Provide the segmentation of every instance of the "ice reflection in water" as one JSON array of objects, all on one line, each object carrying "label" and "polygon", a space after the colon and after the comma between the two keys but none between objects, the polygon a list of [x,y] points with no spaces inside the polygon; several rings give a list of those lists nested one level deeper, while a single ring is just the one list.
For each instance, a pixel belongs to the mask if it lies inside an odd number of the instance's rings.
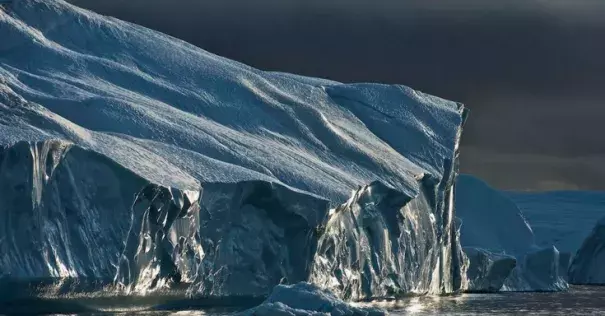
[{"label": "ice reflection in water", "polygon": [[563,315],[567,316],[578,315],[605,315],[605,287],[573,286],[569,292],[536,293],[509,293],[487,294],[467,294],[452,296],[444,296],[412,297],[394,301],[380,301],[363,304],[382,307],[390,312],[390,315],[474,315],[516,315],[521,314],[544,315]]},{"label": "ice reflection in water", "polygon": [[[469,294],[450,296],[427,296],[409,297],[394,301],[385,300],[368,303],[354,303],[358,306],[366,306],[370,305],[385,308],[392,316],[413,315],[419,316],[438,315],[468,316],[473,315],[517,315],[521,314],[544,315],[562,315],[566,316],[585,315],[605,315],[605,287],[573,286],[569,292],[543,293],[510,293],[488,294]],[[171,299],[164,297],[147,297],[134,300],[129,298],[95,297],[79,297],[69,299],[34,301],[18,306],[20,314],[30,314],[36,311],[52,314],[61,313],[65,314],[90,315],[113,313],[145,315],[187,315],[231,316],[258,303],[241,306],[216,308],[207,308],[215,304],[202,304],[196,300],[186,300],[170,305],[170,310],[158,310],[158,306],[163,306]]]}]

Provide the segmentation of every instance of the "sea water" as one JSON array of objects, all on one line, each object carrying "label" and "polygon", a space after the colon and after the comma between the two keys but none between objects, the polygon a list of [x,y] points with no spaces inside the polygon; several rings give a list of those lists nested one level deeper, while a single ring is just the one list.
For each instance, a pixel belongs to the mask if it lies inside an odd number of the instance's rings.
[{"label": "sea water", "polygon": [[[587,286],[572,286],[569,291],[545,293],[519,293],[466,294],[447,296],[435,296],[409,297],[394,301],[385,301],[356,304],[378,306],[388,310],[391,315],[516,315],[530,314],[535,315],[605,315],[605,287]],[[157,297],[143,297],[134,299],[125,297],[99,297],[49,298],[31,299],[5,303],[0,306],[0,314],[28,314],[33,313],[87,315],[117,314],[164,315],[198,315],[221,316],[233,315],[258,303],[254,300],[242,301],[232,306],[213,307],[213,302]]]}]

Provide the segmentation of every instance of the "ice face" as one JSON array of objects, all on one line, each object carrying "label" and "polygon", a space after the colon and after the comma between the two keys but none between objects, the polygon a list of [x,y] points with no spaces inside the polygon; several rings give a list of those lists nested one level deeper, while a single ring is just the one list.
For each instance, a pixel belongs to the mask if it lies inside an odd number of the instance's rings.
[{"label": "ice face", "polygon": [[[457,258],[447,245],[453,237],[448,229],[440,229],[441,225],[434,213],[425,211],[431,209],[429,198],[434,189],[435,182],[428,184],[426,193],[413,199],[378,182],[375,182],[358,190],[348,202],[331,211],[313,263],[310,281],[335,292],[341,297],[358,300],[376,297],[391,297],[407,293],[441,293],[454,291],[450,269]],[[455,271],[456,276],[464,272]]]},{"label": "ice face", "polygon": [[377,182],[360,188],[347,203],[331,211],[327,200],[277,184],[260,181],[234,183],[207,183],[201,191],[184,191],[152,184],[104,156],[61,141],[47,141],[38,143],[21,142],[0,152],[4,227],[1,235],[7,255],[0,261],[5,280],[24,282],[39,280],[75,279],[83,292],[88,287],[114,285],[120,290],[139,295],[158,289],[185,284],[191,295],[221,297],[268,295],[275,284],[308,281],[332,290],[345,300],[393,296],[406,293],[441,293],[461,289],[453,280],[463,278],[465,265],[457,262],[457,234],[449,235],[450,229],[440,231],[427,195],[436,191],[434,180],[420,179],[428,194],[413,198]]},{"label": "ice face", "polygon": [[516,259],[511,256],[495,254],[480,248],[463,248],[469,259],[470,263],[467,274],[469,283],[468,287],[468,291],[475,292],[495,292],[500,291],[503,286],[505,281],[511,274],[517,263]]},{"label": "ice face", "polygon": [[[477,253],[476,249],[469,256],[470,263],[469,274],[470,290],[484,291],[486,288],[491,291],[493,287],[503,281],[502,276],[510,266],[503,262],[492,253],[514,257],[517,263],[504,281],[501,290],[510,291],[554,291],[565,290],[568,286],[564,274],[565,267],[559,267],[561,261],[558,250],[553,246],[541,248],[536,245],[532,229],[517,206],[503,194],[488,186],[485,182],[468,175],[460,175],[457,180],[456,193],[456,205],[457,215],[461,220],[461,245],[466,248],[483,249]],[[508,267],[496,273],[490,274],[494,260],[505,264],[501,267]]]},{"label": "ice face", "polygon": [[597,223],[592,232],[586,239],[574,257],[569,270],[569,282],[573,284],[605,284],[605,217]]},{"label": "ice face", "polygon": [[261,181],[252,181],[235,184],[205,183],[200,201],[201,209],[199,217],[200,225],[200,243],[204,251],[202,263],[197,272],[197,277],[190,288],[191,293],[195,295],[220,297],[225,296],[261,296],[268,295],[276,284],[285,283],[294,283],[308,280],[313,256],[317,247],[320,227],[325,218],[329,205],[328,201],[308,194],[294,191],[280,185]]},{"label": "ice face", "polygon": [[[458,146],[466,111],[462,105],[396,85],[350,84],[258,70],[211,54],[161,33],[79,9],[59,0],[16,0],[0,9],[0,143],[5,152],[19,151],[19,160],[4,157],[0,185],[8,189],[0,216],[6,217],[1,246],[10,254],[0,267],[1,272],[23,280],[35,278],[111,280],[119,289],[139,293],[183,283],[192,295],[267,295],[276,284],[313,280],[347,298],[362,298],[409,292],[448,293],[464,287],[465,260],[459,246],[452,191],[457,170]],[[325,245],[339,244],[337,261],[324,266],[321,258],[332,256]],[[361,269],[371,269],[367,283],[357,285],[355,278],[364,273]],[[14,229],[28,224],[31,242]],[[348,269],[338,285],[325,281],[340,277],[340,267]],[[346,244],[358,240],[371,248],[359,249]],[[365,258],[363,268],[352,258]],[[328,214],[334,208],[344,210],[336,214]]]}]

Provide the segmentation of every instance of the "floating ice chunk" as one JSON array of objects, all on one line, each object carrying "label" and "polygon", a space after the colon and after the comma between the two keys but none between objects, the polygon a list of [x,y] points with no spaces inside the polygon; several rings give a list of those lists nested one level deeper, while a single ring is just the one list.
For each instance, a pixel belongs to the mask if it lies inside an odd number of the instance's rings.
[{"label": "floating ice chunk", "polygon": [[369,316],[377,316],[388,315],[385,311],[379,308],[355,307],[341,300],[331,292],[308,283],[299,283],[292,285],[279,285],[274,288],[271,294],[264,303],[259,306],[242,313],[242,316],[252,315],[317,316],[321,315],[340,316],[350,315]]},{"label": "floating ice chunk", "polygon": [[559,251],[553,246],[542,249],[522,255],[517,256],[519,262],[518,267],[513,270],[513,272],[505,282],[502,290],[507,291],[562,291],[568,289],[569,285],[561,275],[559,264],[560,264]]},{"label": "floating ice chunk", "polygon": [[[406,293],[430,293],[437,294],[460,289],[466,265],[458,261],[463,259],[458,252],[457,235],[453,220],[446,225],[446,231],[441,228],[443,223],[435,223],[432,216],[443,210],[433,209],[430,201],[434,183],[425,179],[422,186],[425,190],[415,197],[411,197],[378,182],[360,188],[347,203],[340,206],[329,218],[319,241],[317,252],[312,266],[310,282],[331,290],[340,297],[354,300],[397,296]],[[442,214],[436,218],[444,219]]]}]

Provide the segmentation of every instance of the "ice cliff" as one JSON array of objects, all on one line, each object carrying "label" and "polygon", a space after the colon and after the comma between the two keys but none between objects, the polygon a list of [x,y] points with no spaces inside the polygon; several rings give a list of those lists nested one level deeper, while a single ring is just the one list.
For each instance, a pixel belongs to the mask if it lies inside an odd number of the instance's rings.
[{"label": "ice cliff", "polygon": [[49,282],[75,280],[79,284],[109,284],[126,292],[142,293],[160,288],[185,287],[191,295],[218,297],[268,295],[275,285],[311,281],[349,300],[406,293],[448,293],[464,287],[466,262],[460,248],[455,220],[453,188],[457,170],[458,148],[465,111],[462,105],[397,85],[353,84],[261,71],[209,53],[171,37],[131,24],[91,13],[58,0],[16,0],[0,8],[0,214],[3,220],[0,232],[0,282]]},{"label": "ice cliff", "polygon": [[602,218],[595,226],[591,233],[586,239],[578,251],[573,258],[569,271],[569,282],[573,284],[580,284],[605,285],[605,218]]},{"label": "ice cliff", "polygon": [[474,291],[556,291],[568,289],[565,272],[568,266],[561,258],[559,252],[555,246],[545,247],[538,247],[535,242],[534,233],[521,212],[514,202],[481,180],[469,175],[461,175],[457,178],[456,189],[456,214],[461,220],[461,243],[470,260],[470,265],[468,270],[469,290]]}]

